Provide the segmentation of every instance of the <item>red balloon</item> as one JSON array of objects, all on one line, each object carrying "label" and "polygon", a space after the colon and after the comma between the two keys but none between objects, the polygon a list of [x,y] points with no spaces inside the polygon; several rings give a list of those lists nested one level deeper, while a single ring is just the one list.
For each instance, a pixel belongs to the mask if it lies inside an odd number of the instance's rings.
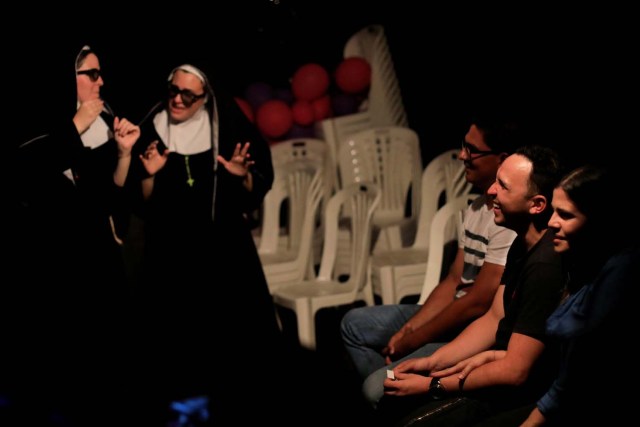
[{"label": "red balloon", "polygon": [[314,111],[314,117],[316,121],[323,120],[331,116],[332,115],[331,108],[330,95],[325,95],[315,100],[311,103]]},{"label": "red balloon", "polygon": [[343,60],[338,66],[335,73],[335,78],[337,86],[344,92],[348,94],[357,94],[366,90],[369,86],[371,82],[371,67],[365,59],[360,57],[351,57]]},{"label": "red balloon", "polygon": [[293,123],[293,117],[291,109],[283,100],[269,100],[264,103],[258,108],[256,116],[256,123],[259,130],[268,138],[278,138],[286,134],[290,129]]},{"label": "red balloon", "polygon": [[252,124],[255,120],[255,118],[253,110],[249,102],[242,98],[238,97],[234,97],[235,100],[243,112]]},{"label": "red balloon", "polygon": [[292,78],[292,90],[296,99],[312,101],[324,95],[328,89],[330,82],[329,74],[320,64],[311,63],[302,66],[295,72]]},{"label": "red balloon", "polygon": [[303,126],[307,126],[311,124],[315,121],[315,114],[314,109],[312,105],[309,101],[303,100],[298,100],[293,103],[292,110],[294,123]]}]

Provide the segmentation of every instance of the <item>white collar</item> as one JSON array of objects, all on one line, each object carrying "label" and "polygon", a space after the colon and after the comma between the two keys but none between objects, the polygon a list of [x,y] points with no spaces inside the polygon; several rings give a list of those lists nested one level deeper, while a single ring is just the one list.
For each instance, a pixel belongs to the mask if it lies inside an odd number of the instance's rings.
[{"label": "white collar", "polygon": [[106,142],[114,136],[104,120],[101,116],[98,116],[90,126],[85,132],[81,134],[81,139],[84,146],[93,149],[95,149],[106,143]]},{"label": "white collar", "polygon": [[188,155],[201,153],[212,148],[212,137],[210,121],[206,110],[203,105],[189,120],[174,124],[169,122],[168,114],[165,108],[154,117],[153,121],[155,129],[161,139],[171,152],[175,152],[182,155]]}]

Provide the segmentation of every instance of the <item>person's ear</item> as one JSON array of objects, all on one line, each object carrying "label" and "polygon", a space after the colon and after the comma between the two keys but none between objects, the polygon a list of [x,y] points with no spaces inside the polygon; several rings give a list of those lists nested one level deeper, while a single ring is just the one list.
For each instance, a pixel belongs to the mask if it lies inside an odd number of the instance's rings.
[{"label": "person's ear", "polygon": [[530,198],[531,205],[529,209],[529,213],[533,215],[540,214],[544,212],[547,206],[547,200],[545,196],[539,194]]}]

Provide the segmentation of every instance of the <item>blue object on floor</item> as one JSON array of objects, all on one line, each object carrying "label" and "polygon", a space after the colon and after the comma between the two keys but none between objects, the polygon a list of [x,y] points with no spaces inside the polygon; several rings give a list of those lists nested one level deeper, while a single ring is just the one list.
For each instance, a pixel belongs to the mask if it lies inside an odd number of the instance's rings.
[{"label": "blue object on floor", "polygon": [[204,425],[208,421],[210,416],[208,407],[209,403],[209,398],[206,396],[205,395],[172,402],[170,406],[171,410],[176,413],[177,418],[169,424],[169,427],[195,427]]}]

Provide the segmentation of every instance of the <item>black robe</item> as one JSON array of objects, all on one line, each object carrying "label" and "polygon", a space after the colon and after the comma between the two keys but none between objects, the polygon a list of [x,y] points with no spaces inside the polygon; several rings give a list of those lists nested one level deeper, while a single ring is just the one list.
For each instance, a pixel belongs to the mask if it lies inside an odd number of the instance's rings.
[{"label": "black robe", "polygon": [[[124,304],[127,297],[124,278],[124,267],[120,246],[115,240],[110,216],[117,224],[121,216],[126,217],[123,195],[112,180],[117,160],[117,146],[113,138],[96,149],[85,148],[72,120],[76,110],[76,83],[74,61],[82,45],[67,56],[61,55],[56,62],[47,63],[47,73],[35,65],[25,68],[39,71],[40,86],[18,85],[22,90],[20,101],[49,101],[38,107],[15,108],[19,113],[13,122],[16,127],[11,144],[4,196],[9,205],[7,251],[11,252],[5,273],[12,280],[4,280],[0,292],[0,313],[3,329],[2,371],[0,375],[0,394],[4,390],[17,405],[28,404],[30,414],[58,412],[73,425],[104,420],[109,397],[108,388],[119,388],[122,363]],[[113,116],[103,113],[106,124],[112,126]]]},{"label": "black robe", "polygon": [[[249,141],[251,158],[256,163],[251,167],[253,190],[247,191],[241,178],[229,173],[221,163],[215,171],[213,149],[187,156],[171,152],[165,166],[155,175],[153,192],[143,209],[145,234],[143,280],[138,294],[143,327],[139,337],[149,358],[158,359],[164,368],[161,376],[150,373],[150,390],[161,390],[169,399],[204,394],[213,396],[213,412],[228,411],[231,403],[239,404],[240,394],[251,377],[255,392],[269,384],[257,381],[256,369],[264,372],[279,357],[280,335],[273,304],[252,235],[248,215],[259,207],[273,180],[273,168],[268,144],[246,118],[231,96],[225,95],[219,85],[213,89],[219,116],[219,152],[226,160],[230,159],[237,143]],[[159,149],[162,153],[167,146],[154,129],[153,118],[165,106],[165,102],[150,113],[142,126],[142,137],[138,148],[142,151],[153,141],[160,140]],[[137,174],[143,180],[146,176],[139,162]],[[208,112],[211,119],[212,108],[209,102]]]}]

